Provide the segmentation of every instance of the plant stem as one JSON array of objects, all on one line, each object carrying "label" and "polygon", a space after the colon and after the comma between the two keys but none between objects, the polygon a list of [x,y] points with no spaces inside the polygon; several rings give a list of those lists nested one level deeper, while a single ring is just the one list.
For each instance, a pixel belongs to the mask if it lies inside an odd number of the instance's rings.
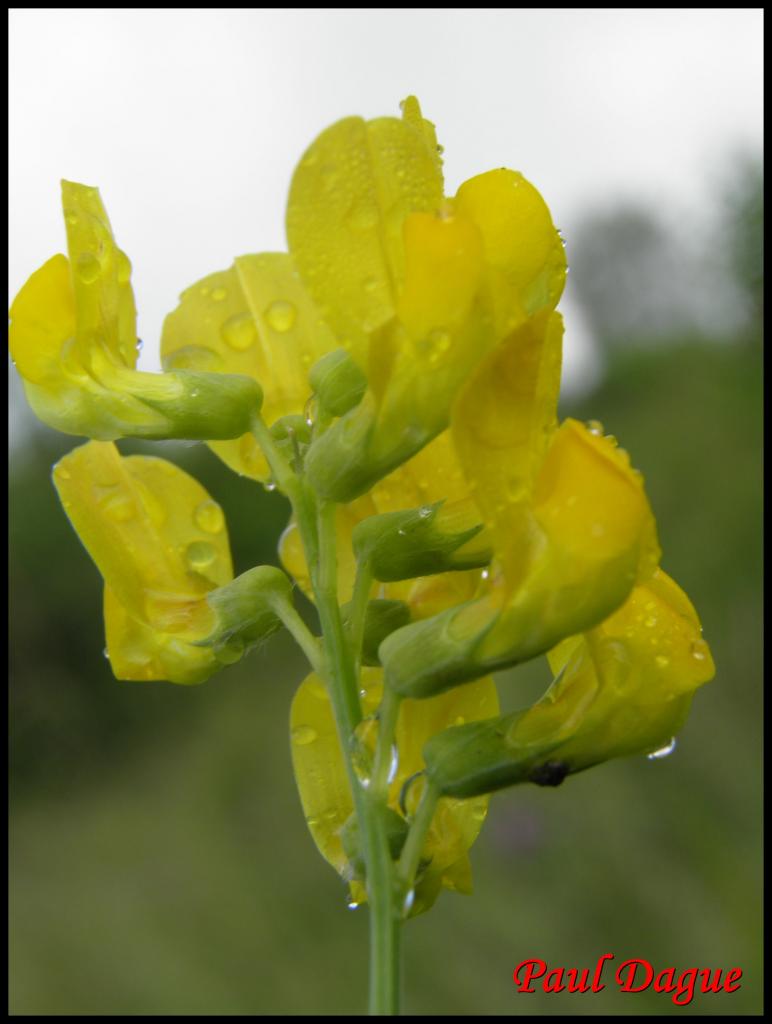
[{"label": "plant stem", "polygon": [[285,600],[277,600],[274,605],[274,611],[305,654],[313,670],[319,675],[324,675],[324,667],[322,659],[322,652],[319,640],[312,634],[290,602]]},{"label": "plant stem", "polygon": [[[362,719],[358,678],[359,648],[355,651],[343,625],[338,598],[335,505],[319,501],[301,476],[297,475],[278,450],[270,433],[260,417],[254,416],[252,430],[268,461],[277,484],[291,502],[303,543],[322,631],[323,665],[318,660],[318,645],[296,613],[282,617],[318,672],[321,668],[327,684],[352,794],[365,861],[370,919],[370,1013],[374,1015],[392,1015],[399,1013],[401,912],[399,892],[384,823],[385,795],[368,790],[357,777],[352,760],[352,740],[356,728]],[[358,602],[365,609],[370,583],[366,576],[360,583]]]},{"label": "plant stem", "polygon": [[439,793],[433,785],[427,780],[426,785],[401,854],[398,866],[398,877],[405,894],[411,889],[420,863],[420,857],[426,836],[432,821],[439,797]]}]

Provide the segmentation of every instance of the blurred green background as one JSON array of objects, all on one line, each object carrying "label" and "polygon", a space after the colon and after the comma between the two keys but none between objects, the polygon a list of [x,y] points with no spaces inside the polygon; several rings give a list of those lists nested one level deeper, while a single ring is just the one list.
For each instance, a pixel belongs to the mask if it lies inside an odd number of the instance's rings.
[{"label": "blurred green background", "polygon": [[[761,1011],[761,433],[761,179],[757,164],[745,162],[725,193],[710,251],[734,289],[737,308],[732,329],[709,337],[694,317],[660,316],[668,296],[691,289],[671,235],[644,210],[605,210],[589,218],[570,246],[573,285],[603,352],[605,375],[593,395],[563,401],[561,414],[601,419],[642,468],[658,519],[664,566],[692,596],[715,656],[717,679],[700,691],[674,756],[654,763],[641,758],[607,764],[573,778],[556,790],[523,787],[494,797],[484,832],[472,852],[476,888],[473,897],[444,894],[432,912],[406,925],[405,1010],[418,1013],[754,1014]],[[14,453],[11,476],[11,923],[11,1011],[16,1014],[125,1013],[360,1013],[366,1004],[367,913],[347,911],[343,885],[318,855],[305,827],[291,772],[287,720],[293,690],[304,673],[304,663],[284,635],[200,688],[115,682],[102,652],[101,581],[57,503],[49,466],[74,443],[40,427]],[[591,966],[606,952],[649,959],[655,967],[743,967],[742,988],[732,995],[698,995],[687,1009],[656,993],[622,994],[611,984],[598,996],[516,995],[510,974],[520,960],[540,956],[552,966]],[[275,559],[276,540],[288,516],[284,500],[232,475],[204,446],[164,445],[162,451],[197,476],[226,509],[237,571]],[[537,696],[548,678],[540,663],[501,678],[502,703],[513,708]],[[121,442],[124,453],[151,447]]]}]

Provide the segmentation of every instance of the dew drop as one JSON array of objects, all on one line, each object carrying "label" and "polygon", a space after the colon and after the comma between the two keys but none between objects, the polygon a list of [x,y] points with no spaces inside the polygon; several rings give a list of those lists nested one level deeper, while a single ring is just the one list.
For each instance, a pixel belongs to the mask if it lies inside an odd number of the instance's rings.
[{"label": "dew drop", "polygon": [[676,747],[677,742],[675,736],[665,746],[647,754],[647,759],[652,760],[662,759],[672,754]]},{"label": "dew drop", "polygon": [[208,533],[215,534],[221,532],[224,526],[224,516],[221,508],[217,503],[210,499],[198,505],[194,513],[194,522],[199,528]]},{"label": "dew drop", "polygon": [[277,487],[276,481],[270,478],[263,483],[264,490],[270,493],[276,491]]},{"label": "dew drop", "polygon": [[455,718],[454,722],[454,726],[460,726],[465,724],[466,720],[464,716],[460,715]]},{"label": "dew drop", "polygon": [[423,506],[418,510],[418,514],[420,518],[425,519],[431,516],[432,510],[431,506]]},{"label": "dew drop", "polygon": [[658,667],[663,669],[667,667],[670,663],[670,659],[666,656],[660,654],[655,657],[655,663]]},{"label": "dew drop", "polygon": [[227,296],[227,290],[221,287],[217,287],[211,292],[211,296],[212,300],[216,302],[220,302],[224,300]]},{"label": "dew drop", "polygon": [[107,659],[108,660],[110,659],[110,655],[107,647],[105,647],[103,651],[103,657]]},{"label": "dew drop", "polygon": [[76,212],[71,209],[67,209],[69,210],[65,210],[65,220],[68,225],[73,226],[78,223],[78,217]]},{"label": "dew drop", "polygon": [[349,899],[347,902],[347,908],[350,910],[354,910],[358,909],[362,904],[353,899]]},{"label": "dew drop", "polygon": [[354,731],[351,743],[351,754],[353,768],[363,788],[368,788],[371,780],[379,727],[377,718],[372,715],[363,719],[357,726]]},{"label": "dew drop", "polygon": [[254,319],[250,313],[246,312],[229,317],[221,327],[221,336],[228,346],[237,351],[243,351],[251,347],[257,339],[257,331]]},{"label": "dew drop", "polygon": [[307,746],[314,742],[317,738],[317,733],[315,729],[307,725],[301,725],[293,728],[291,734],[292,741],[298,746]]},{"label": "dew drop", "polygon": [[707,646],[704,640],[699,640],[692,643],[690,649],[692,657],[698,661],[705,661]]},{"label": "dew drop", "polygon": [[133,518],[136,514],[136,506],[132,497],[125,493],[119,492],[107,496],[102,503],[102,508],[104,512],[108,517],[117,522],[126,522]]},{"label": "dew drop", "polygon": [[215,560],[217,556],[217,551],[213,545],[204,541],[197,541],[189,544],[185,551],[185,559],[188,565],[192,570],[200,572],[210,566]]},{"label": "dew drop", "polygon": [[411,888],[405,896],[402,909],[404,917],[408,915],[413,906],[415,897],[415,891]]},{"label": "dew drop", "polygon": [[650,615],[645,620],[643,625],[647,628],[652,628],[656,626],[657,620],[656,616]]},{"label": "dew drop", "polygon": [[99,259],[92,253],[85,252],[79,256],[76,265],[76,271],[78,276],[84,283],[89,284],[94,282],[100,274],[101,270],[101,265]]},{"label": "dew drop", "polygon": [[486,568],[482,570],[481,574],[481,578],[482,580],[486,580],[489,578],[490,574],[489,569]]},{"label": "dew drop", "polygon": [[212,349],[202,346],[189,345],[178,349],[164,356],[164,369],[169,370],[193,370],[211,372],[219,370],[223,364],[223,357]]},{"label": "dew drop", "polygon": [[277,300],[270,305],[266,310],[264,315],[267,322],[272,329],[279,333],[285,333],[291,329],[295,322],[297,313],[294,304],[281,300]]},{"label": "dew drop", "polygon": [[422,770],[408,777],[402,786],[399,796],[399,803],[400,809],[405,818],[411,819],[415,814],[426,786],[426,772]]},{"label": "dew drop", "polygon": [[604,431],[603,425],[600,421],[596,420],[589,420],[586,425],[587,428],[590,433],[596,436],[602,436]]}]

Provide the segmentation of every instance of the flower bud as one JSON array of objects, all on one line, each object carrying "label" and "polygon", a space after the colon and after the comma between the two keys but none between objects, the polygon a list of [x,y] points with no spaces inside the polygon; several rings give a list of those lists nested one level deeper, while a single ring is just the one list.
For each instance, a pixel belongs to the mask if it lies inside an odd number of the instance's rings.
[{"label": "flower bud", "polygon": [[206,639],[199,642],[199,646],[212,647],[217,658],[227,664],[237,661],[252,647],[266,639],[281,627],[280,610],[292,602],[292,584],[284,572],[272,566],[258,566],[242,574],[231,582],[207,594],[207,601],[216,618],[216,626]]},{"label": "flower bud", "polygon": [[490,551],[484,549],[471,552],[467,555],[454,553],[482,530],[480,523],[458,530],[459,523],[453,516],[443,517],[442,501],[413,510],[387,513],[370,517],[357,524],[352,533],[352,543],[357,559],[368,564],[374,578],[382,582],[391,582],[455,570],[472,568],[487,564],[490,558]]},{"label": "flower bud", "polygon": [[309,382],[323,410],[333,416],[340,417],[360,403],[367,387],[367,380],[361,369],[345,350],[339,349],[328,353],[315,363],[309,373]]}]

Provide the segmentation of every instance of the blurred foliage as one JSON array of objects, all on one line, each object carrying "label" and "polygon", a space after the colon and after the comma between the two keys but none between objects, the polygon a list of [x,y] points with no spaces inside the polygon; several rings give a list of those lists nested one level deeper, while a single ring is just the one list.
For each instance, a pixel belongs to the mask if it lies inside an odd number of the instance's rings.
[{"label": "blurred foliage", "polygon": [[[319,857],[307,832],[291,774],[287,721],[291,696],[306,669],[285,636],[200,687],[115,682],[102,655],[101,580],[62,513],[50,481],[50,464],[75,441],[41,430],[15,459],[11,476],[11,1009],[13,1013],[357,1013],[366,1003],[367,912],[347,912],[344,887]],[[719,345],[685,334],[662,347],[614,346],[603,387],[584,402],[561,408],[561,414],[601,419],[644,472],[659,525],[664,567],[691,595],[718,665],[716,680],[699,692],[675,756],[660,762],[621,760],[581,774],[554,791],[525,787],[495,796],[483,835],[472,852],[476,890],[472,897],[445,896],[431,913],[406,925],[406,1010],[418,1013],[752,1014],[761,1010],[761,352],[758,319],[751,320],[743,337]],[[743,967],[743,985],[734,995],[697,995],[690,1007],[675,1007],[666,994],[622,994],[612,983],[598,996],[516,995],[511,970],[522,959],[541,956],[552,966],[592,967],[604,952],[649,959],[657,967]],[[233,475],[202,446],[122,444],[122,450],[165,454],[197,476],[226,509],[237,572],[275,559],[276,541],[288,514],[283,499]],[[751,237],[758,223],[748,187],[729,244],[745,295],[755,290],[761,255]],[[539,696],[548,678],[541,661],[501,675],[502,704],[513,709]]]}]

